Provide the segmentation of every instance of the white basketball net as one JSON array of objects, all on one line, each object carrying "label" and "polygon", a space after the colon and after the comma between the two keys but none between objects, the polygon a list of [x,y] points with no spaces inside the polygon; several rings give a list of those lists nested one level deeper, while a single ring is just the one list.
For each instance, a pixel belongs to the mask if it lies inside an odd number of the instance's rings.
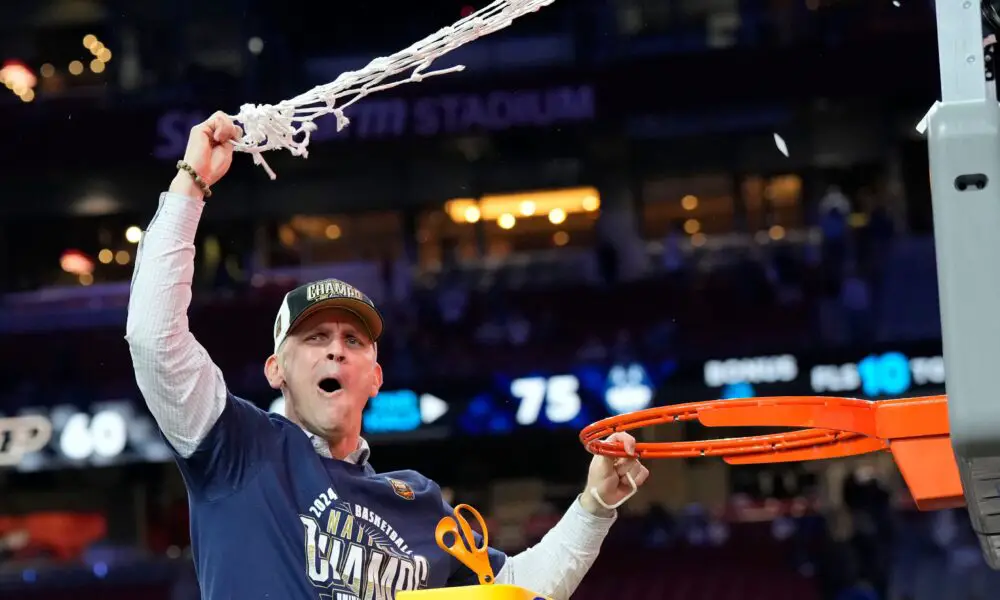
[{"label": "white basketball net", "polygon": [[272,105],[245,104],[233,118],[243,126],[244,136],[235,146],[236,150],[252,154],[255,163],[263,167],[273,180],[277,176],[262,157],[264,151],[286,148],[295,156],[307,157],[311,132],[316,130],[315,119],[328,114],[335,114],[338,132],[351,123],[343,111],[367,95],[411,82],[418,82],[428,77],[461,71],[464,65],[430,71],[433,61],[454,49],[478,38],[508,27],[515,18],[550,4],[555,0],[496,0],[484,8],[388,57],[379,57],[360,70],[343,73],[332,83],[319,86],[294,98]]}]

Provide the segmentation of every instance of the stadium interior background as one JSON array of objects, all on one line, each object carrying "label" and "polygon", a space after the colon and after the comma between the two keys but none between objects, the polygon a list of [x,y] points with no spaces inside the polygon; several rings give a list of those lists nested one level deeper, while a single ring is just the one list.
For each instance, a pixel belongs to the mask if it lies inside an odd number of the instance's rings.
[{"label": "stadium interior background", "polygon": [[[343,133],[324,120],[305,160],[272,152],[273,182],[243,154],[208,204],[199,232],[192,329],[221,367],[233,391],[271,410],[282,410],[261,374],[274,313],[284,291],[301,282],[332,275],[369,293],[387,316],[384,390],[367,408],[365,427],[377,469],[417,468],[489,516],[493,542],[512,553],[538,540],[580,491],[589,456],[575,438],[581,426],[609,415],[657,405],[727,397],[829,393],[871,398],[942,393],[944,387],[926,143],[913,128],[939,93],[933,1],[917,0],[562,0],[445,58],[468,70],[372,97],[357,104]],[[16,0],[0,6],[0,162],[0,414],[45,414],[56,428],[50,445],[0,473],[0,598],[185,600],[199,597],[191,566],[185,492],[134,384],[123,328],[137,242],[180,158],[189,128],[217,108],[233,113],[245,102],[277,102],[408,45],[484,4],[447,0],[416,3],[270,1]],[[888,456],[867,456],[851,460],[730,468],[714,460],[650,461],[651,480],[629,504],[575,598],[782,600],[968,600],[990,598],[998,577],[986,568],[964,511],[916,513]],[[652,439],[690,439],[727,433],[691,426],[644,431]]]}]

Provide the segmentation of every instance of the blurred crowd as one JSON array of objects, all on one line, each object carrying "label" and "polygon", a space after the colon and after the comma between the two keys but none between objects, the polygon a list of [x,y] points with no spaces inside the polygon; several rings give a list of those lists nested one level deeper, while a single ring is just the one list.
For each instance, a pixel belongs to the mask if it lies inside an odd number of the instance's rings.
[{"label": "blurred crowd", "polygon": [[[889,317],[899,318],[898,296],[913,296],[914,277],[896,277],[903,261],[934,281],[934,264],[914,265],[897,253],[895,220],[877,199],[852,199],[835,187],[811,202],[816,208],[815,226],[800,229],[710,236],[707,243],[673,229],[662,239],[645,241],[642,255],[627,255],[611,244],[516,255],[494,260],[443,260],[439,269],[421,270],[403,261],[378,265],[382,280],[367,281],[388,325],[379,354],[391,385],[408,385],[418,380],[487,377],[498,371],[519,372],[534,368],[563,368],[577,362],[608,364],[633,360],[690,359],[853,345],[895,340]],[[5,313],[15,331],[6,334],[19,353],[17,362],[0,363],[0,395],[7,406],[24,407],[39,395],[74,405],[133,392],[130,358],[120,334],[128,288],[122,287],[111,300],[103,299],[102,309],[111,315],[102,321],[89,296],[55,305],[44,312],[37,302],[7,303]],[[280,276],[252,286],[249,273],[243,283],[225,279],[196,291],[190,313],[191,326],[236,389],[247,394],[265,389],[259,366],[270,351],[267,336],[282,295],[296,283]],[[341,275],[337,264],[309,267],[316,277]],[[74,313],[78,320],[54,331],[36,331],[31,322],[47,328]]]}]

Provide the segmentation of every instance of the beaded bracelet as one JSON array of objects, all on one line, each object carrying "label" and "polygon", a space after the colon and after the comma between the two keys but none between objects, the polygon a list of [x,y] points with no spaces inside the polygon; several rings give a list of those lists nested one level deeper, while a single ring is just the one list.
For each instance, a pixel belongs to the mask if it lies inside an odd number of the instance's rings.
[{"label": "beaded bracelet", "polygon": [[182,170],[188,173],[203,192],[206,198],[209,198],[213,195],[208,183],[203,180],[195,170],[195,169],[183,160],[179,160],[176,165],[177,169]]}]

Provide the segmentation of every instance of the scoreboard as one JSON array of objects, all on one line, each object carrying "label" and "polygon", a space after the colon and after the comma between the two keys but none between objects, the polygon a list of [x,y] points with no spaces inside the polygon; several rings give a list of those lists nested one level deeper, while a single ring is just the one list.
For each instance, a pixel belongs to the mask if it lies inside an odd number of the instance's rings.
[{"label": "scoreboard", "polygon": [[[572,434],[595,420],[651,407],[710,399],[774,396],[840,395],[871,399],[944,393],[945,373],[939,343],[864,352],[849,351],[801,356],[790,354],[721,358],[698,361],[629,362],[604,366],[582,365],[559,372],[534,372],[466,380],[430,381],[415,387],[387,388],[370,400],[364,414],[363,433],[371,443],[407,443],[454,436],[489,436],[561,431]],[[151,416],[139,396],[92,404],[84,409],[66,404],[28,409],[10,417],[28,415],[51,423],[51,436],[42,449],[24,454],[14,468],[24,471],[169,461],[171,456]],[[284,399],[266,395],[257,398],[248,394],[262,409],[284,414]],[[9,432],[0,442],[13,448]]]}]

